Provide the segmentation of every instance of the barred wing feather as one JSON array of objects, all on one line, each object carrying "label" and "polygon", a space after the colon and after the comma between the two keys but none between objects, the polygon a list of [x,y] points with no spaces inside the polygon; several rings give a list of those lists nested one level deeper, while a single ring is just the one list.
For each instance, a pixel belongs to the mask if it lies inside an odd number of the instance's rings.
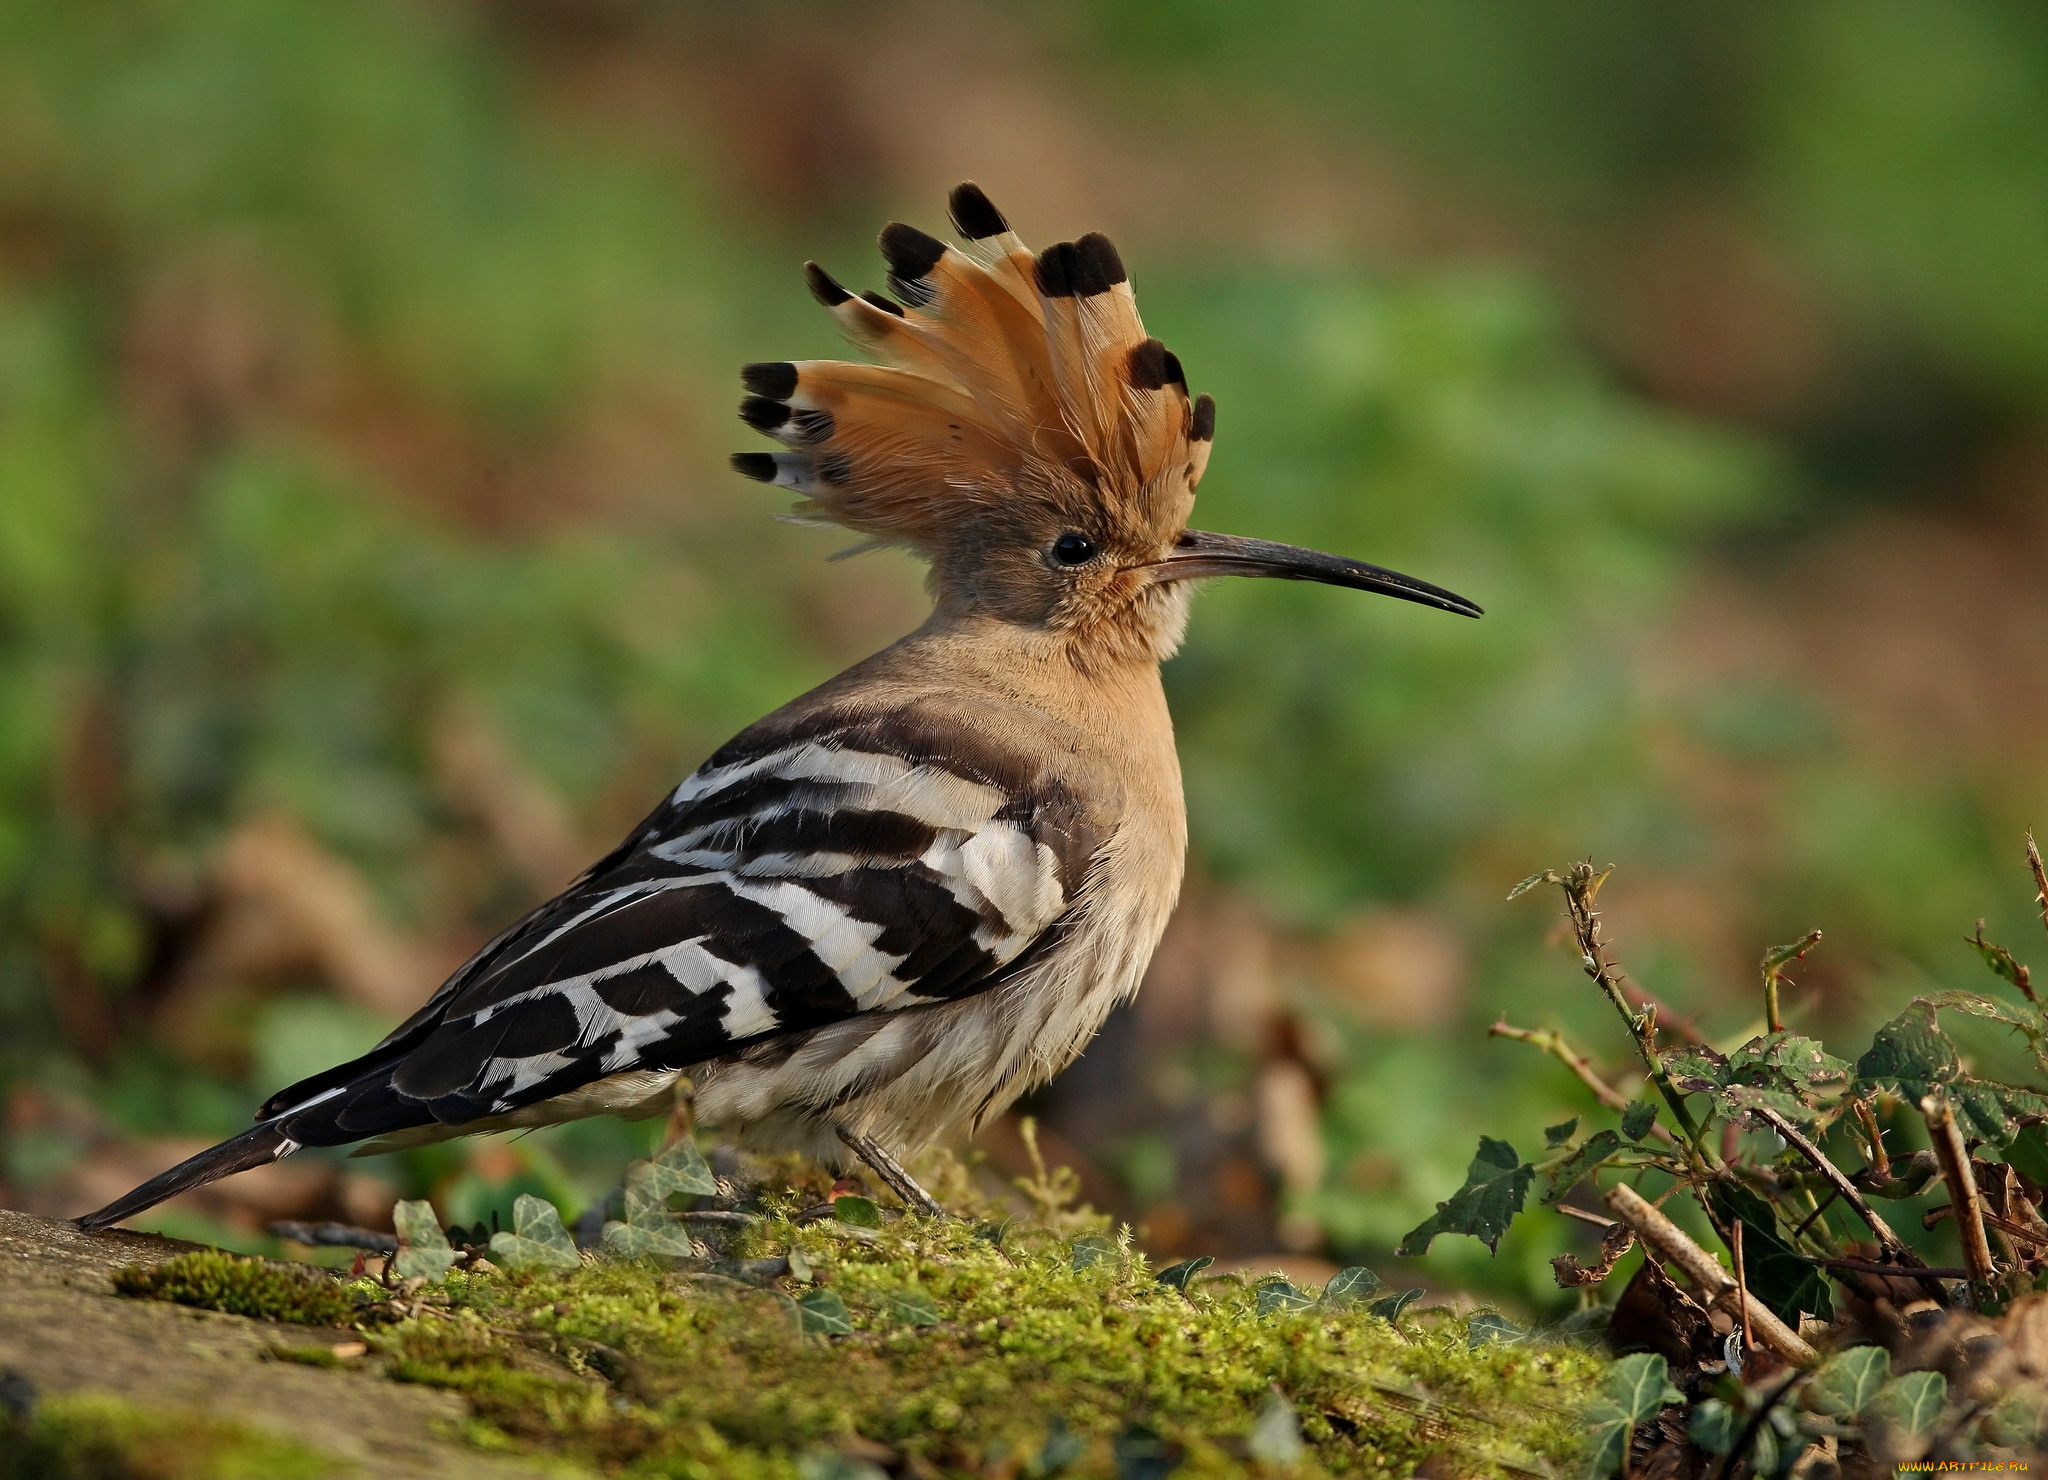
[{"label": "barred wing feather", "polygon": [[619,848],[567,891],[478,954],[423,1009],[364,1058],[287,1089],[263,1108],[299,1144],[337,1144],[435,1123],[454,1126],[516,1110],[630,1069],[681,1069],[766,1037],[971,994],[995,984],[1072,906],[1096,843],[1064,789],[980,737],[886,718],[822,721],[792,732],[736,741],[690,778]]}]

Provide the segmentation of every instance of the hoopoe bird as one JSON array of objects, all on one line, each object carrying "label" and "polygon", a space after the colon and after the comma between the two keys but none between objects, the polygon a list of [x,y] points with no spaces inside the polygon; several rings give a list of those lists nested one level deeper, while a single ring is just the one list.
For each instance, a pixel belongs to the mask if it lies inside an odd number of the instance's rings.
[{"label": "hoopoe bird", "polygon": [[941,1212],[898,1161],[956,1127],[977,1128],[1076,1058],[1115,1006],[1134,995],[1177,899],[1187,838],[1180,772],[1159,667],[1181,644],[1194,581],[1227,575],[1306,580],[1393,596],[1476,618],[1479,606],[1425,582],[1347,558],[1186,527],[1215,432],[1213,399],[1190,395],[1179,359],[1145,331],[1116,249],[1098,233],[1031,253],[979,187],[952,191],[958,249],[903,223],[879,234],[893,297],[848,291],[814,263],[804,269],[812,293],[873,363],[761,363],[744,367],[741,418],[784,449],[734,455],[737,471],[801,496],[797,519],[840,527],[928,560],[934,610],[921,628],[742,731],[570,887],[493,939],[373,1050],[271,1096],[253,1126],[78,1221],[105,1228],[192,1187],[314,1147],[364,1143],[358,1154],[605,1113],[632,1118],[666,1113],[686,1077],[698,1119],[753,1147],[796,1150],[843,1169],[856,1154],[913,1209]]}]

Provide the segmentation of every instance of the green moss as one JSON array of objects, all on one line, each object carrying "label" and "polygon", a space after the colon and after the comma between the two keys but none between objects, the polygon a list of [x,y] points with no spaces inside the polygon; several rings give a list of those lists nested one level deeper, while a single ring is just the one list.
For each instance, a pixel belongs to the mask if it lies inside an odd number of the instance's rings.
[{"label": "green moss", "polygon": [[202,1415],[156,1412],[104,1394],[70,1394],[44,1399],[26,1429],[11,1433],[0,1424],[0,1480],[313,1480],[345,1473],[346,1466],[295,1444]]},{"label": "green moss", "polygon": [[310,1325],[333,1326],[348,1324],[357,1306],[349,1290],[327,1273],[302,1265],[287,1265],[210,1250],[181,1255],[154,1266],[126,1266],[112,1276],[116,1290],[125,1295],[168,1301],[252,1317]]},{"label": "green moss", "polygon": [[1254,1284],[1236,1277],[1199,1281],[1188,1298],[1156,1284],[1142,1256],[1123,1248],[1076,1272],[1071,1239],[1049,1232],[1012,1233],[999,1248],[962,1223],[897,1223],[878,1233],[828,1222],[799,1229],[777,1218],[756,1228],[728,1256],[766,1258],[799,1246],[820,1284],[844,1300],[854,1330],[843,1338],[801,1334],[800,1284],[785,1277],[766,1289],[707,1273],[601,1261],[569,1272],[453,1277],[449,1308],[397,1323],[374,1337],[396,1377],[457,1389],[471,1400],[481,1436],[635,1475],[791,1477],[805,1455],[860,1441],[897,1451],[916,1473],[980,1473],[1014,1456],[1028,1470],[1060,1426],[1081,1443],[1067,1476],[1112,1476],[1117,1438],[1140,1423],[1185,1452],[1180,1477],[1247,1473],[1247,1438],[1276,1387],[1296,1409],[1309,1450],[1299,1474],[1407,1476],[1426,1454],[1452,1448],[1465,1474],[1572,1465],[1581,1444],[1581,1412],[1604,1364],[1580,1348],[1528,1344],[1468,1346],[1466,1323],[1445,1311],[1408,1313],[1397,1328],[1360,1310],[1319,1307],[1259,1318]]}]

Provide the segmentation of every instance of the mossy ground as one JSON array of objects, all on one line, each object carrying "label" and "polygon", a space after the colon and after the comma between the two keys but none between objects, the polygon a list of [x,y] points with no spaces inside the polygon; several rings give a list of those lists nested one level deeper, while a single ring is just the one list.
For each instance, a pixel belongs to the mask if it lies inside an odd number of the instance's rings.
[{"label": "mossy ground", "polygon": [[55,1396],[37,1404],[32,1420],[12,1428],[0,1417],[0,1480],[324,1480],[337,1472],[333,1461],[292,1443],[220,1420],[187,1412],[167,1413],[141,1407],[110,1395],[83,1393]]},{"label": "mossy ground", "polygon": [[[728,1236],[713,1261],[626,1261],[592,1256],[577,1270],[455,1270],[441,1285],[392,1293],[367,1280],[327,1285],[345,1303],[389,1377],[459,1391],[472,1406],[471,1441],[614,1474],[758,1480],[875,1474],[1076,1477],[1173,1473],[1188,1479],[1229,1474],[1408,1476],[1425,1457],[1448,1451],[1456,1473],[1574,1472],[1585,1440],[1584,1410],[1607,1363],[1589,1348],[1532,1339],[1475,1343],[1467,1320],[1446,1309],[1409,1309],[1392,1324],[1353,1304],[1261,1313],[1257,1278],[1196,1278],[1185,1292],[1158,1283],[1144,1255],[1064,1206],[1071,1189],[1044,1174],[1024,1186],[1033,1215],[1006,1223],[894,1218],[877,1228],[792,1216],[822,1193],[797,1175],[747,1203],[759,1218]],[[142,1292],[282,1319],[309,1319],[303,1290],[286,1278],[228,1271],[189,1257],[166,1264]],[[947,1204],[972,1201],[956,1179]],[[1287,1458],[1297,1425],[1303,1452]]]},{"label": "mossy ground", "polygon": [[[1466,1470],[1568,1468],[1582,1441],[1581,1410],[1604,1363],[1588,1352],[1562,1345],[1468,1345],[1467,1323],[1446,1311],[1409,1312],[1397,1328],[1354,1308],[1258,1316],[1255,1285],[1237,1276],[1198,1282],[1188,1296],[1158,1284],[1142,1256],[1124,1249],[1076,1271],[1071,1240],[1050,1233],[1010,1235],[1000,1247],[961,1223],[901,1222],[877,1234],[828,1221],[800,1229],[778,1219],[753,1232],[734,1256],[768,1258],[796,1247],[813,1272],[808,1286],[785,1277],[757,1287],[722,1275],[600,1262],[570,1273],[451,1275],[448,1304],[371,1335],[396,1378],[457,1388],[474,1404],[480,1440],[546,1450],[633,1475],[777,1477],[818,1470],[820,1453],[868,1453],[917,1474],[1043,1474],[1062,1430],[1080,1443],[1063,1474],[1115,1475],[1117,1440],[1143,1425],[1184,1458],[1179,1473],[1191,1477],[1257,1470],[1246,1440],[1276,1390],[1294,1406],[1309,1451],[1296,1473],[1407,1476],[1425,1455],[1451,1448]],[[850,1333],[804,1334],[802,1296],[812,1288],[840,1297]],[[938,1323],[908,1324],[901,1294],[924,1295]]]},{"label": "mossy ground", "polygon": [[148,1267],[130,1267],[116,1271],[112,1280],[119,1293],[265,1319],[320,1326],[345,1326],[357,1313],[358,1300],[348,1289],[313,1268],[259,1260],[212,1250],[185,1254]]}]

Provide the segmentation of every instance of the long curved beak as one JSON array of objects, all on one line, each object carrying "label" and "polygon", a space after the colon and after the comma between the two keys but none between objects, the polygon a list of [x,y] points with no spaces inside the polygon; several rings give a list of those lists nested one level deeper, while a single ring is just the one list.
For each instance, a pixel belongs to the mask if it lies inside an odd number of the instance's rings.
[{"label": "long curved beak", "polygon": [[1294,546],[1244,537],[1187,530],[1180,536],[1173,554],[1150,567],[1153,581],[1164,582],[1228,575],[1312,581],[1385,594],[1468,617],[1482,616],[1480,606],[1447,590],[1382,567]]}]

